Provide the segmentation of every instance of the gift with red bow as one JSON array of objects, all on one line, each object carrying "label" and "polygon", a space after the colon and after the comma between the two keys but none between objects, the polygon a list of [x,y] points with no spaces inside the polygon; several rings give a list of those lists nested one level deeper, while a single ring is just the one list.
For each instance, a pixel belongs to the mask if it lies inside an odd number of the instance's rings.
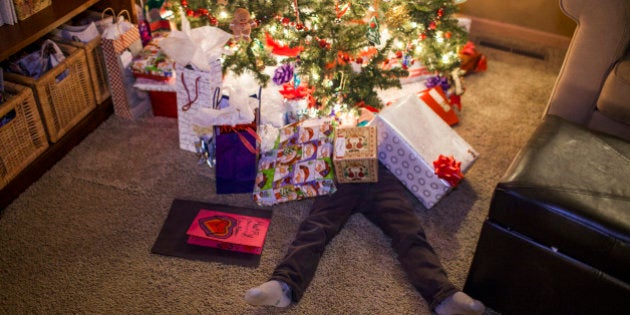
[{"label": "gift with red bow", "polygon": [[377,127],[378,149],[378,160],[392,172],[427,209],[431,208],[461,182],[465,173],[478,158],[478,153],[463,138],[429,107],[422,103],[414,92],[393,104],[382,109],[368,125]]}]

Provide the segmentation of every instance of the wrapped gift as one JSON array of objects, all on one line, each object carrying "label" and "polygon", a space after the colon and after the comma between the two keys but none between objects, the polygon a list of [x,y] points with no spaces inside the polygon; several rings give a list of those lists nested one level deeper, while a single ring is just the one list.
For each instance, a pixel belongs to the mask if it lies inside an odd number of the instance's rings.
[{"label": "wrapped gift", "polygon": [[452,107],[444,92],[443,88],[439,85],[435,86],[419,92],[418,93],[419,98],[427,105],[450,126],[457,124],[460,121],[456,113]]},{"label": "wrapped gift", "polygon": [[210,247],[259,255],[262,253],[263,246],[271,219],[265,218],[248,216],[212,210],[201,209],[198,213],[191,225],[187,231],[188,238],[187,243],[195,245]]},{"label": "wrapped gift", "polygon": [[400,83],[405,84],[423,81],[433,76],[434,76],[434,72],[429,70],[422,62],[412,59],[411,55],[404,55],[399,53],[392,56],[383,64],[383,68],[387,70],[393,68],[400,67],[408,71],[408,75],[400,78]]},{"label": "wrapped gift", "polygon": [[377,127],[378,149],[378,158],[428,209],[432,207],[455,187],[463,175],[472,165],[478,157],[478,153],[431,109],[423,104],[416,95],[412,94],[383,109],[369,125]]},{"label": "wrapped gift", "polygon": [[254,200],[260,205],[270,206],[274,204],[334,193],[336,190],[332,162],[333,140],[333,134],[332,118],[327,118],[308,119],[282,127],[277,138],[273,149],[262,153],[259,159],[256,181],[254,188]]},{"label": "wrapped gift", "polygon": [[134,57],[131,66],[132,71],[134,75],[139,78],[146,78],[161,81],[167,81],[174,77],[175,73],[175,62],[164,53],[160,46],[160,42],[169,34],[166,32],[155,32],[150,42],[144,46],[142,50],[138,55]]},{"label": "wrapped gift", "polygon": [[366,127],[358,127],[340,128],[336,130],[335,135],[333,161],[337,182],[342,183],[354,183],[377,182],[378,178],[377,139],[376,127],[372,126]]}]

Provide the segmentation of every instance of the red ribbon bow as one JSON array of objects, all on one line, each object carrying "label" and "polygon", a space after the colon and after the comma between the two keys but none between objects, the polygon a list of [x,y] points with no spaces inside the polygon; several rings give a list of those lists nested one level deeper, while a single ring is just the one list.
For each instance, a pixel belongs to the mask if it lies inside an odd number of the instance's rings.
[{"label": "red ribbon bow", "polygon": [[283,56],[294,57],[304,50],[304,47],[300,46],[292,47],[287,46],[289,45],[283,45],[274,40],[272,36],[268,33],[265,34],[267,46],[271,48],[271,52],[276,55]]},{"label": "red ribbon bow", "polygon": [[456,187],[461,180],[464,176],[461,170],[461,162],[456,161],[453,156],[447,157],[441,154],[433,163],[435,173],[438,177],[447,181],[451,187]]},{"label": "red ribbon bow", "polygon": [[283,84],[282,88],[283,89],[278,91],[283,95],[284,98],[289,99],[300,99],[306,97],[312,93],[314,89],[309,88],[305,85],[301,85],[296,88],[298,89],[295,88],[292,82],[288,82],[290,83]]}]

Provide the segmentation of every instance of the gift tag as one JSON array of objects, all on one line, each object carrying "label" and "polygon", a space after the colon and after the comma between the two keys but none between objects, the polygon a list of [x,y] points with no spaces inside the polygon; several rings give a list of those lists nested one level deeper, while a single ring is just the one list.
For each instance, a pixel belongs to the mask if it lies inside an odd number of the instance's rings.
[{"label": "gift tag", "polygon": [[130,51],[126,50],[120,55],[120,59],[123,67],[125,68],[129,66],[130,66],[131,63],[133,59],[133,56]]},{"label": "gift tag", "polygon": [[343,158],[345,155],[346,144],[345,137],[341,136],[335,140],[334,146],[334,150],[335,156],[339,158]]}]

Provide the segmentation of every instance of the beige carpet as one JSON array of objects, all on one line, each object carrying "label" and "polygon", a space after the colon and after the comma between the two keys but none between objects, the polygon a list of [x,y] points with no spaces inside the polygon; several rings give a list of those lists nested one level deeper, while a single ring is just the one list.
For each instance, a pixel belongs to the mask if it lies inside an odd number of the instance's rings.
[{"label": "beige carpet", "polygon": [[[174,119],[155,117],[133,122],[112,116],[86,139],[2,212],[0,220],[0,314],[53,314],[57,313],[126,314],[430,314],[422,297],[408,284],[388,242],[381,232],[360,215],[355,215],[327,248],[314,280],[300,303],[283,310],[248,306],[241,298],[247,289],[265,281],[291,241],[300,221],[307,213],[311,201],[294,202],[273,207],[273,219],[259,267],[255,269],[215,263],[200,262],[151,254],[150,250],[160,230],[173,199],[178,198],[244,206],[255,206],[249,195],[215,195],[213,172],[196,165],[196,155],[178,149],[177,125]],[[455,130],[482,154],[461,185],[429,211],[415,201],[417,213],[424,223],[426,232],[454,283],[463,287],[494,186],[535,127],[541,116],[559,68],[558,62],[539,60],[481,46],[479,50],[488,56],[488,71],[466,77],[461,122]]]}]

